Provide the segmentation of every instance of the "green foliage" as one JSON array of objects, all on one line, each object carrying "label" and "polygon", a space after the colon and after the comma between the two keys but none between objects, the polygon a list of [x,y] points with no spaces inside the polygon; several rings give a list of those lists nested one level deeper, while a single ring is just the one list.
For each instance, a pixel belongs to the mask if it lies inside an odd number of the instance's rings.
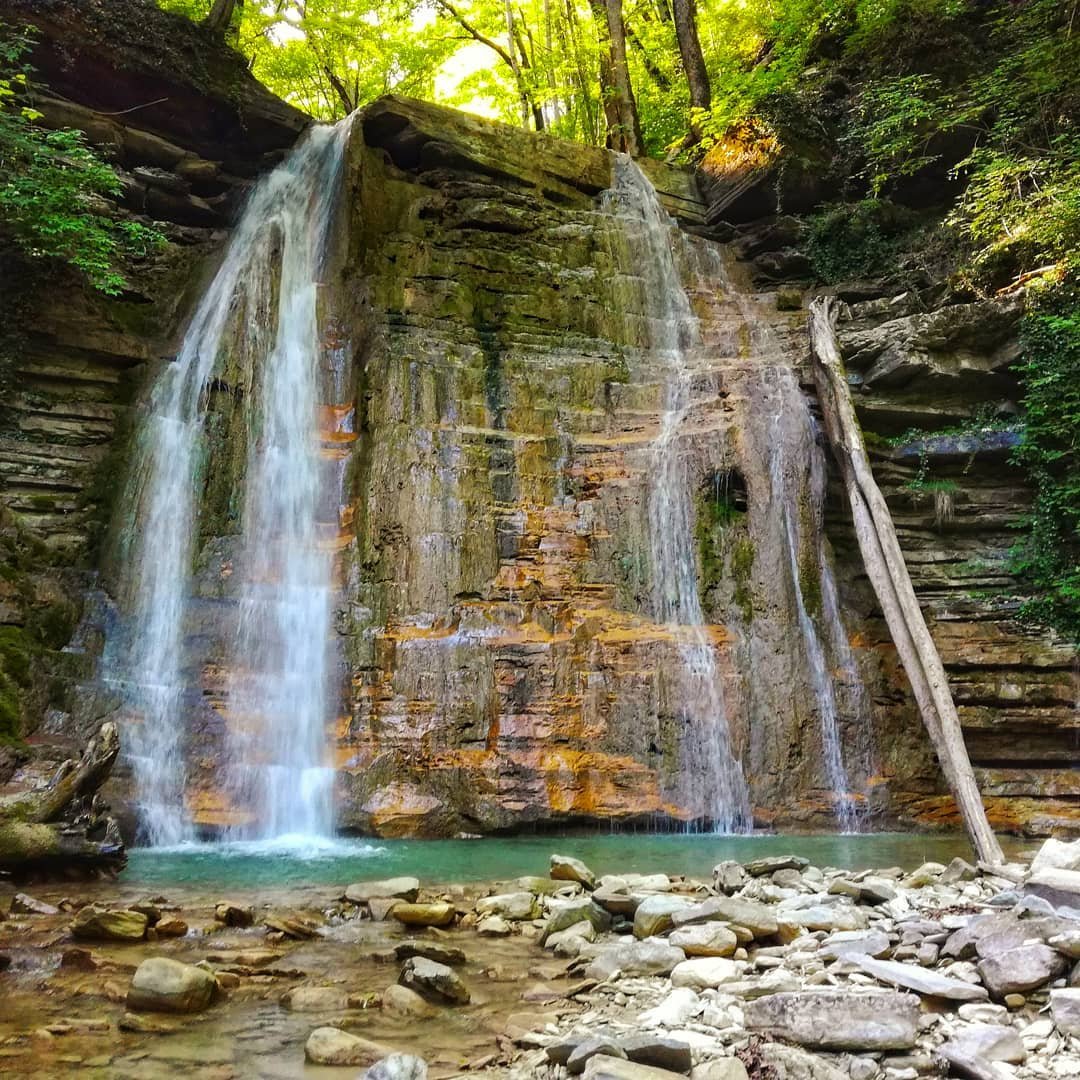
[{"label": "green foliage", "polygon": [[1075,642],[1080,642],[1080,285],[1074,280],[1057,289],[1046,289],[1024,320],[1022,339],[1025,351],[1023,374],[1027,417],[1023,440],[1015,457],[1028,470],[1036,486],[1033,510],[1026,522],[1026,535],[1013,551],[1013,568],[1030,587],[1031,597],[1025,605],[1025,613],[1057,628]]},{"label": "green foliage", "polygon": [[913,216],[902,208],[883,200],[867,199],[857,203],[832,205],[810,218],[807,249],[815,275],[825,282],[833,283],[862,276],[881,276],[895,270],[897,257],[915,225]]},{"label": "green foliage", "polygon": [[125,256],[144,254],[161,243],[160,233],[138,222],[114,222],[106,199],[120,192],[120,178],[88,146],[82,133],[72,129],[48,130],[36,124],[42,115],[28,105],[29,69],[22,60],[30,45],[26,33],[16,33],[0,24],[0,236],[31,259],[64,263],[83,273],[92,286],[110,295],[121,292],[126,283],[116,264]]}]

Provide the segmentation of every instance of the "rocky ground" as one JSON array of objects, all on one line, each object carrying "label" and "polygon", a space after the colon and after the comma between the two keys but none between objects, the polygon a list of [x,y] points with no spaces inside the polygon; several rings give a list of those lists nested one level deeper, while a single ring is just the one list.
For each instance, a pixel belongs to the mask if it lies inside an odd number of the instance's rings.
[{"label": "rocky ground", "polygon": [[316,1076],[408,1080],[478,1074],[506,1078],[586,1076],[595,1080],[903,1080],[950,1075],[982,1080],[1039,1080],[1080,1075],[1080,951],[1080,844],[1050,840],[1029,866],[977,867],[962,861],[854,873],[812,866],[797,855],[718,864],[710,882],[665,875],[596,876],[576,859],[552,855],[549,875],[477,887],[424,888],[414,877],[217,901],[178,886],[174,897],[145,897],[114,883],[61,893],[54,887],[7,895],[0,927],[0,1068],[9,1076],[159,1077],[176,1073],[208,1078]]}]

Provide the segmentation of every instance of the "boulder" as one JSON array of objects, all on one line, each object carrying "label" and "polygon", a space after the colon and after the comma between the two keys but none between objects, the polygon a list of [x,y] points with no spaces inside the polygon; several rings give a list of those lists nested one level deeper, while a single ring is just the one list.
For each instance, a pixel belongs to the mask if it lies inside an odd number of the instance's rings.
[{"label": "boulder", "polygon": [[648,975],[669,975],[679,963],[686,959],[684,952],[661,940],[644,940],[616,944],[605,949],[592,960],[584,972],[587,978],[604,981],[612,977],[617,971],[625,976]]},{"label": "boulder", "polygon": [[467,957],[462,949],[434,942],[407,940],[397,944],[394,948],[394,954],[395,958],[402,961],[414,957],[422,957],[440,963],[452,966],[458,966],[466,963]]},{"label": "boulder", "polygon": [[453,905],[445,902],[417,903],[401,902],[395,903],[389,914],[392,918],[408,926],[425,926],[446,927],[454,921],[456,913]]},{"label": "boulder", "polygon": [[778,924],[774,910],[759,902],[735,896],[731,897],[714,897],[701,903],[689,906],[673,913],[672,922],[676,928],[712,921],[720,921],[746,928],[755,938],[771,936],[778,932]]},{"label": "boulder", "polygon": [[1080,909],[1080,870],[1072,870],[1048,868],[1031,874],[1024,886],[1024,891],[1027,896],[1034,896],[1047,900],[1054,908],[1067,907]]},{"label": "boulder", "polygon": [[633,919],[637,908],[643,900],[642,896],[629,893],[628,887],[601,886],[594,891],[592,895],[593,901],[611,914]]},{"label": "boulder", "polygon": [[674,924],[673,919],[674,914],[694,906],[693,902],[684,897],[668,895],[653,895],[645,898],[636,909],[633,922],[633,933],[636,938],[643,939],[661,934],[672,928]]},{"label": "boulder", "polygon": [[1080,1038],[1080,989],[1067,989],[1051,989],[1050,994],[1050,1010],[1054,1023],[1061,1033]]},{"label": "boulder", "polygon": [[392,1054],[366,1070],[362,1075],[362,1080],[427,1080],[428,1076],[427,1064],[422,1058],[406,1054]]},{"label": "boulder", "polygon": [[305,1044],[305,1058],[310,1064],[333,1066],[345,1066],[370,1065],[387,1055],[387,1049],[369,1040],[348,1033],[336,1028],[327,1026],[318,1028],[312,1031]]},{"label": "boulder", "polygon": [[462,980],[450,967],[421,957],[416,957],[408,959],[403,966],[399,979],[400,983],[428,1000],[438,1003],[467,1004],[470,1000],[470,993]]},{"label": "boulder", "polygon": [[585,1080],[677,1080],[678,1075],[670,1071],[604,1054],[592,1056],[587,1062],[583,1076]]},{"label": "boulder", "polygon": [[728,957],[734,953],[738,945],[737,936],[725,924],[717,922],[709,922],[695,925],[685,926],[672,932],[668,938],[670,944],[683,950],[688,957]]},{"label": "boulder", "polygon": [[727,894],[735,893],[746,884],[749,876],[743,868],[741,864],[733,860],[726,860],[713,867],[713,885],[717,892]]},{"label": "boulder", "polygon": [[486,937],[506,937],[512,933],[512,926],[506,919],[498,915],[488,915],[480,918],[475,928],[478,935]]},{"label": "boulder", "polygon": [[139,965],[133,977],[126,999],[128,1010],[180,1013],[192,1013],[202,1011],[210,1005],[217,991],[217,982],[213,974],[203,968],[162,957],[154,957],[145,960]]},{"label": "boulder", "polygon": [[530,920],[538,916],[538,903],[534,894],[523,891],[480,898],[476,904],[476,912],[481,915],[494,915],[510,921]]},{"label": "boulder", "polygon": [[189,930],[188,924],[182,919],[170,916],[166,916],[157,922],[154,928],[158,938],[179,937],[185,936]]},{"label": "boulder", "polygon": [[1080,840],[1064,841],[1050,837],[1042,845],[1031,862],[1030,871],[1035,874],[1048,870],[1080,871]]},{"label": "boulder", "polygon": [[1067,967],[1067,958],[1045,944],[1037,943],[1017,947],[995,956],[988,956],[979,962],[978,969],[981,978],[992,996],[998,999],[1014,993],[1024,994],[1040,987],[1061,975]]},{"label": "boulder", "polygon": [[715,957],[698,957],[680,962],[672,971],[670,976],[672,987],[688,987],[696,990],[714,989],[724,984],[736,981],[740,977],[742,965],[732,960]]},{"label": "boulder", "polygon": [[809,866],[809,859],[793,855],[785,855],[760,858],[741,864],[748,875],[755,877],[766,876],[780,870],[793,869],[801,871]]},{"label": "boulder", "polygon": [[372,899],[390,900],[394,899],[412,903],[418,899],[420,888],[420,881],[414,877],[405,876],[385,880],[362,882],[350,884],[345,890],[344,897],[347,901],[358,904],[367,903]]},{"label": "boulder", "polygon": [[612,924],[612,918],[609,913],[586,897],[557,904],[553,903],[552,911],[544,925],[540,940],[540,945],[545,945],[549,937],[553,934],[566,929],[584,920],[589,921],[597,931],[608,931]]},{"label": "boulder", "polygon": [[143,939],[148,925],[148,918],[144,913],[128,910],[107,910],[92,905],[80,910],[71,926],[71,931],[74,937],[85,940],[139,941]]},{"label": "boulder", "polygon": [[582,921],[560,932],[553,934],[547,939],[546,946],[558,956],[573,958],[579,955],[583,946],[596,940],[596,929],[589,921]]},{"label": "boulder", "polygon": [[386,988],[382,995],[382,1009],[386,1012],[407,1018],[428,1018],[438,1014],[438,1009],[413,990],[400,984],[392,984]]},{"label": "boulder", "polygon": [[554,880],[575,882],[590,890],[595,887],[596,879],[592,871],[581,861],[572,857],[553,854],[550,858],[550,877]]},{"label": "boulder", "polygon": [[865,972],[880,980],[902,988],[915,991],[921,995],[961,1002],[985,1001],[988,995],[984,987],[941,975],[916,965],[878,959],[868,956],[853,955],[848,957]]},{"label": "boulder", "polygon": [[744,1007],[745,1026],[750,1030],[811,1048],[855,1052],[909,1049],[914,1046],[918,1030],[919,1000],[915,995],[893,991],[854,991],[839,989],[814,989],[779,993],[749,1001]]},{"label": "boulder", "polygon": [[796,907],[786,907],[782,904],[778,906],[776,913],[779,933],[783,939],[792,940],[806,931],[853,931],[866,928],[868,919],[864,911],[844,902]]}]

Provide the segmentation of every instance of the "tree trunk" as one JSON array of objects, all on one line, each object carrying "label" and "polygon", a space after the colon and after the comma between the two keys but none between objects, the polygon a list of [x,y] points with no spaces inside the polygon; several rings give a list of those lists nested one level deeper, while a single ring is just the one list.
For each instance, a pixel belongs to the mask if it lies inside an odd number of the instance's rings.
[{"label": "tree trunk", "polygon": [[699,39],[696,18],[696,0],[673,0],[673,12],[678,44],[683,66],[689,85],[691,106],[696,109],[708,110],[711,106],[711,88],[703,54]]},{"label": "tree trunk", "polygon": [[810,337],[814,374],[828,437],[841,469],[853,514],[856,534],[868,575],[878,597],[892,637],[906,671],[924,723],[978,858],[990,865],[1004,862],[1001,848],[989,824],[966,749],[962,730],[941,660],[926,624],[905,564],[888,507],[873,476],[853,404],[834,329],[833,300],[819,297],[810,307]]},{"label": "tree trunk", "polygon": [[628,67],[625,29],[623,21],[621,0],[591,0],[601,45],[600,73],[601,92],[607,124],[607,147],[634,156],[643,156],[644,148]]},{"label": "tree trunk", "polygon": [[216,33],[225,34],[231,25],[235,11],[242,6],[244,0],[214,0],[211,10],[203,22],[206,28]]}]

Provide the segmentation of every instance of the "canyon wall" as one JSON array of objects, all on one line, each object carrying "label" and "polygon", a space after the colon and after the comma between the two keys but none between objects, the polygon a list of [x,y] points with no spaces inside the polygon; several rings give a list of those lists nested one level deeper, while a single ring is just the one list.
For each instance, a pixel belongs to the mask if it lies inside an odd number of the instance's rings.
[{"label": "canyon wall", "polygon": [[[699,747],[689,726],[676,632],[653,618],[647,498],[666,375],[653,344],[654,298],[625,231],[602,204],[614,177],[611,155],[395,98],[372,104],[354,125],[334,249],[321,288],[325,365],[349,373],[349,404],[322,412],[324,457],[344,471],[348,497],[325,541],[338,553],[338,716],[330,729],[340,826],[385,835],[439,835],[593,823],[672,825],[703,818]],[[141,393],[176,349],[178,330],[219,250],[247,180],[295,141],[304,118],[269,97],[198,36],[185,39],[190,62],[134,55],[132,41],[87,16],[93,5],[17,3],[44,31],[37,63],[54,97],[40,106],[52,122],[82,126],[128,178],[121,211],[167,221],[168,249],[136,270],[129,293],[107,301],[68,281],[46,281],[23,298],[23,331],[12,345],[0,432],[4,560],[0,621],[36,665],[10,692],[29,747],[10,756],[10,783],[30,784],[106,716],[131,723],[99,660],[123,608],[122,535],[131,517],[118,505]],[[868,587],[835,484],[819,500],[821,449],[805,396],[804,316],[791,285],[799,244],[781,222],[718,229],[693,173],[642,163],[684,233],[675,255],[702,334],[692,353],[692,402],[682,439],[691,487],[700,590],[733,737],[759,825],[831,827],[837,803],[823,760],[822,701],[799,612],[810,620],[828,667],[851,786],[872,821],[954,825],[956,820]],[[1040,833],[1075,819],[1073,652],[1018,620],[1002,557],[1028,497],[1021,474],[1008,465],[1009,432],[874,443],[875,464],[947,667],[995,824]],[[892,437],[910,428],[951,426],[1015,396],[1015,306],[1009,302],[925,312],[911,300],[853,290],[841,337],[866,431]],[[208,391],[215,467],[203,494],[196,576],[185,632],[188,805],[198,827],[214,832],[242,815],[221,786],[219,762],[234,716],[227,694],[234,548],[243,465],[231,451],[245,415],[242,343],[233,343]],[[131,772],[119,768],[110,795],[130,807]],[[120,121],[104,114],[165,98]],[[842,620],[829,619],[833,585]]]}]

